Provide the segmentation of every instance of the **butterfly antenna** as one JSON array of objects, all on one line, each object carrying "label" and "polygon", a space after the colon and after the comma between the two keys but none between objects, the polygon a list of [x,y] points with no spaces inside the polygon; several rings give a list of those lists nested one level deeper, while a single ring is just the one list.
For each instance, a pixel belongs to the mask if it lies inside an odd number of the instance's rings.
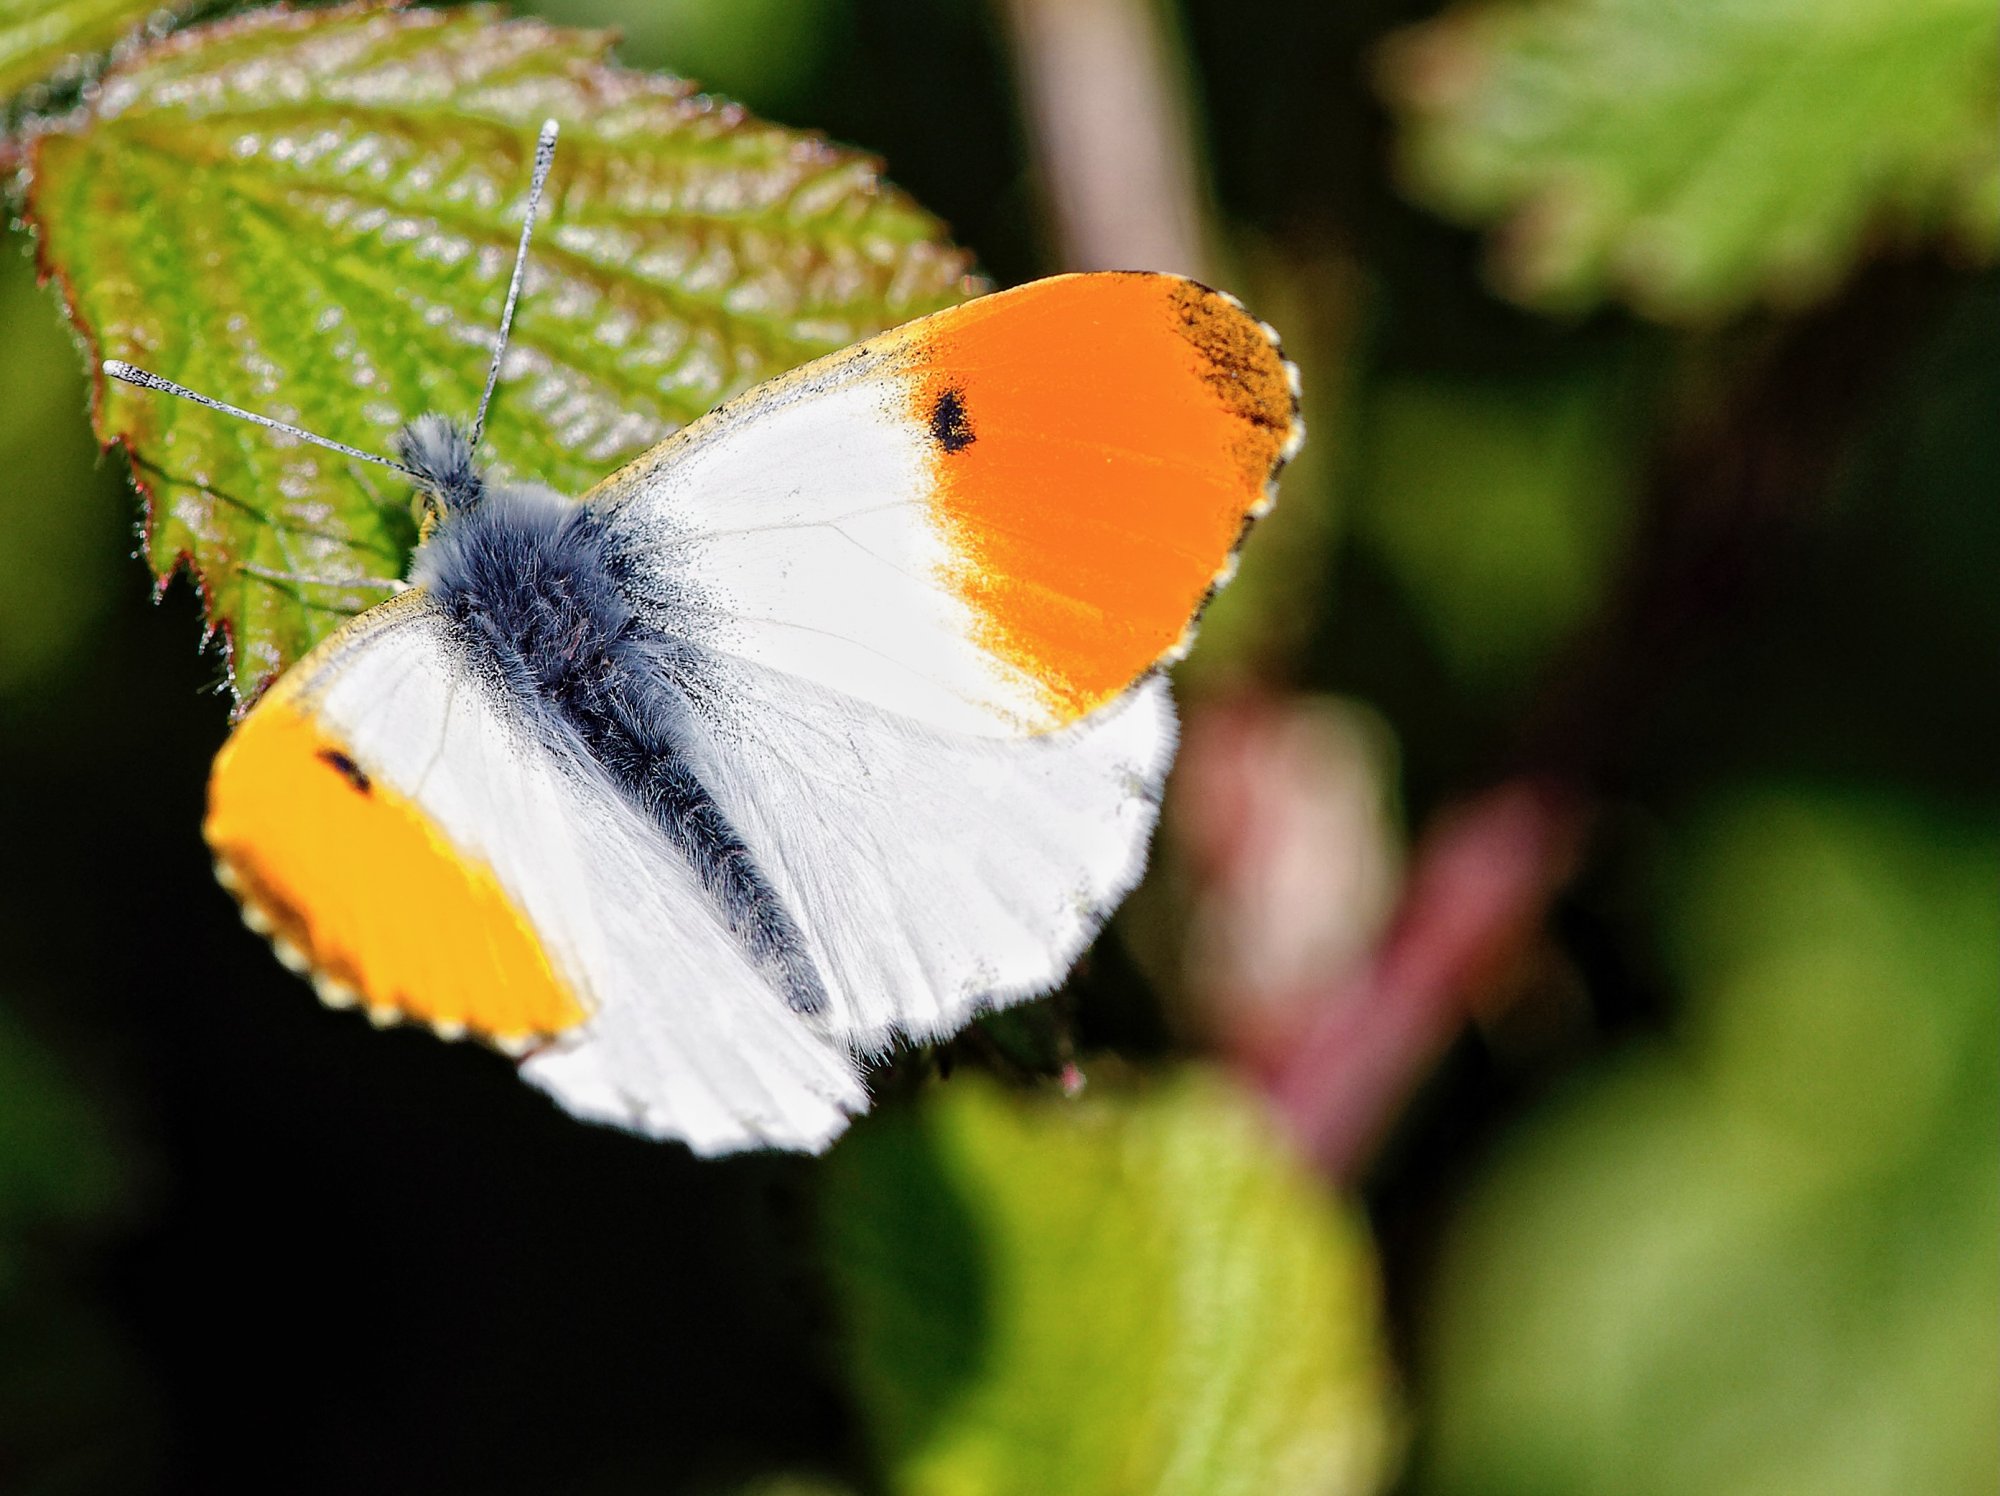
[{"label": "butterfly antenna", "polygon": [[538,138],[526,209],[496,344],[471,432],[470,445],[475,452],[481,440],[489,406],[497,385],[524,276],[527,252],[539,206],[554,154],[559,128],[557,120],[548,119],[543,124]]},{"label": "butterfly antenna", "polygon": [[319,435],[292,424],[274,419],[201,394],[171,380],[119,360],[105,360],[100,367],[105,375],[138,387],[174,396],[300,439],[346,456],[390,468],[414,478],[421,476],[412,468],[401,463]]}]

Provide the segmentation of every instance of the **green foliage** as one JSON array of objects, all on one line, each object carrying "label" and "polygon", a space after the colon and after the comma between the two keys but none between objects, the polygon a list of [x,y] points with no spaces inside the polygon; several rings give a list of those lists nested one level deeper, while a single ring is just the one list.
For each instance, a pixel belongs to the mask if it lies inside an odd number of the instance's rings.
[{"label": "green foliage", "polygon": [[1521,685],[1598,607],[1625,539],[1629,510],[1628,439],[1618,418],[1618,384],[1600,366],[1576,375],[1495,379],[1404,377],[1378,382],[1361,422],[1363,458],[1355,524],[1400,583],[1438,653],[1458,679],[1477,690]]},{"label": "green foliage", "polygon": [[90,626],[106,609],[114,579],[130,579],[124,518],[131,496],[121,477],[92,472],[95,448],[78,413],[85,407],[85,384],[51,298],[38,290],[19,235],[0,238],[0,326],[7,329],[6,357],[0,360],[0,470],[9,476],[0,488],[0,700],[25,695],[76,663],[89,641]]},{"label": "green foliage", "polygon": [[829,1260],[848,1324],[854,1381],[894,1491],[920,1496],[1041,1491],[1209,1496],[1368,1492],[1384,1481],[1390,1438],[1373,1264],[1360,1220],[1334,1205],[1278,1144],[1253,1104],[1214,1076],[1190,1070],[1137,1089],[1098,1087],[1080,1102],[1024,1099],[968,1074],[857,1130],[832,1158],[824,1203]]},{"label": "green foliage", "polygon": [[161,8],[154,0],[8,0],[0,5],[0,102],[38,83],[75,72],[82,57],[108,49],[121,38],[136,31]]},{"label": "green foliage", "polygon": [[1984,258],[2000,247],[2000,12],[1987,0],[1594,0],[1511,0],[1458,10],[1399,39],[1389,56],[1389,92],[1404,117],[1401,150],[1407,180],[1430,203],[1469,222],[1501,224],[1494,275],[1510,294],[1550,308],[1578,308],[1618,295],[1660,320],[1709,319],[1757,301],[1796,305],[1826,292],[1880,233],[1947,235]]},{"label": "green foliage", "polygon": [[[481,12],[347,10],[299,15],[267,12],[186,33],[115,68],[86,118],[36,144],[29,214],[95,356],[125,359],[211,394],[380,452],[401,423],[429,409],[468,415],[476,404],[519,225],[536,126],[552,116],[565,128],[487,449],[496,472],[575,492],[735,392],[828,350],[960,298],[968,267],[931,218],[881,183],[868,159],[753,120],[672,80],[625,72],[607,62],[604,37]],[[401,574],[414,533],[401,493],[377,491],[359,465],[168,398],[115,385],[99,391],[97,435],[125,445],[148,501],[146,556],[162,580],[189,565],[231,650],[231,684],[249,694]]]},{"label": "green foliage", "polygon": [[838,0],[633,0],[542,0],[536,10],[552,21],[615,26],[620,38],[619,54],[634,63],[659,64],[698,80],[703,87],[752,104],[762,112],[792,118],[783,106],[803,106],[813,74],[848,18]]},{"label": "green foliage", "polygon": [[1671,965],[1691,1007],[1682,1038],[1588,1083],[1512,1141],[1448,1245],[1430,1350],[1433,1418],[1425,1491],[1643,1496],[1794,1490],[1853,1496],[1979,1489],[1990,1483],[2000,1376],[1993,1326],[2000,1321],[2000,1185],[1992,1170],[1992,1100],[2000,1086],[2000,1011],[1992,1001],[1993,890],[2000,885],[2000,850],[1990,833],[1872,798],[1773,789],[1727,802],[1700,822],[1668,900]]}]

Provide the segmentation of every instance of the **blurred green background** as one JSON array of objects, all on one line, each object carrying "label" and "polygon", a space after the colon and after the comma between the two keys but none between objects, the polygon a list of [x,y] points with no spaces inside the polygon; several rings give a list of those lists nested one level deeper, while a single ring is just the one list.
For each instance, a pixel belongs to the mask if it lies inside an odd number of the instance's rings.
[{"label": "blurred green background", "polygon": [[[1475,7],[1307,0],[547,0],[550,20],[622,27],[627,63],[681,72],[771,118],[866,148],[1004,284],[1070,266],[1122,241],[1092,218],[1122,182],[1169,244],[1279,327],[1304,376],[1311,441],[1181,677],[1189,734],[1153,875],[1054,1007],[1091,1087],[1067,1102],[1003,1029],[958,1047],[942,1080],[911,1059],[832,1159],[717,1162],[572,1124],[487,1055],[322,1011],[238,924],[199,843],[203,778],[228,716],[190,587],[152,595],[122,461],[95,454],[81,357],[17,230],[0,265],[0,824],[17,864],[0,926],[0,1491],[1323,1491],[1694,1496],[1993,1491],[2000,1480],[2000,276],[2000,25],[1987,0],[1484,0]],[[1348,1049],[1379,1097],[1333,1141],[1279,1108],[1319,1149],[1317,1178],[1283,1152],[1247,1098],[1343,993],[1355,1006]],[[1433,986],[1366,982],[1373,952],[1418,946],[1488,886],[1537,889]],[[1458,884],[1424,878],[1465,809],[1507,785],[1548,792],[1564,853],[1474,838]],[[1079,139],[1170,168],[1102,177]]]}]

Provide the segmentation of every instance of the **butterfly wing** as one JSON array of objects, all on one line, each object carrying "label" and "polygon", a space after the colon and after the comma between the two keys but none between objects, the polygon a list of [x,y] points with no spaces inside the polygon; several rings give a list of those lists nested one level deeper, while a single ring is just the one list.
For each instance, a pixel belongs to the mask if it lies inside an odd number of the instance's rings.
[{"label": "butterfly wing", "polygon": [[414,591],[355,620],[291,672],[246,717],[215,762],[206,830],[224,880],[290,966],[309,972],[330,1002],[364,1004],[378,1021],[421,1020],[449,1036],[471,1032],[520,1057],[523,1075],[577,1114],[716,1153],[754,1146],[821,1148],[867,1101],[845,1052],[791,1013],[722,924],[689,868],[584,753],[571,750],[560,728],[496,688],[424,593]]},{"label": "butterfly wing", "polygon": [[919,320],[764,385],[725,405],[607,480],[588,498],[627,539],[657,627],[725,654],[804,679],[933,727],[1000,737],[1047,731],[1081,720],[1186,646],[1193,616],[1229,570],[1245,527],[1269,505],[1277,472],[1300,443],[1295,376],[1270,331],[1228,297],[1172,275],[1094,274],[1047,279]]},{"label": "butterfly wing", "polygon": [[830,1008],[822,1021],[858,1050],[881,1050],[899,1033],[927,1040],[957,1031],[977,1012],[1048,992],[1057,985],[1116,904],[1139,879],[1175,741],[1175,717],[1166,680],[1155,674],[1076,725],[1034,737],[1009,739],[932,727],[766,667],[718,655],[699,673],[687,755],[786,907],[793,911],[823,980]]},{"label": "butterfly wing", "polygon": [[656,628],[694,642],[707,664],[681,687],[697,698],[691,759],[812,943],[830,997],[832,1029],[862,1049],[955,1031],[974,1011],[1050,990],[1140,873],[1176,735],[1170,696],[1155,667],[1184,648],[1194,619],[1300,440],[1295,377],[1270,332],[1230,298],[1173,276],[1089,274],[1039,282],[918,321],[752,391],[633,464],[588,497],[627,544],[633,585]]}]

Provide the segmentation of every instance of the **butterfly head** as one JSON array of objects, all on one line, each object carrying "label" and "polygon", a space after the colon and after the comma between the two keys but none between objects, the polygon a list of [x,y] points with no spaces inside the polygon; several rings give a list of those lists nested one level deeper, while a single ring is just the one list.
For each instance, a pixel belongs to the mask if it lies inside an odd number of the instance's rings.
[{"label": "butterfly head", "polygon": [[395,449],[402,463],[417,480],[422,500],[426,528],[442,517],[476,509],[484,495],[484,480],[476,462],[471,434],[457,423],[437,413],[423,416],[401,429],[395,439]]}]

